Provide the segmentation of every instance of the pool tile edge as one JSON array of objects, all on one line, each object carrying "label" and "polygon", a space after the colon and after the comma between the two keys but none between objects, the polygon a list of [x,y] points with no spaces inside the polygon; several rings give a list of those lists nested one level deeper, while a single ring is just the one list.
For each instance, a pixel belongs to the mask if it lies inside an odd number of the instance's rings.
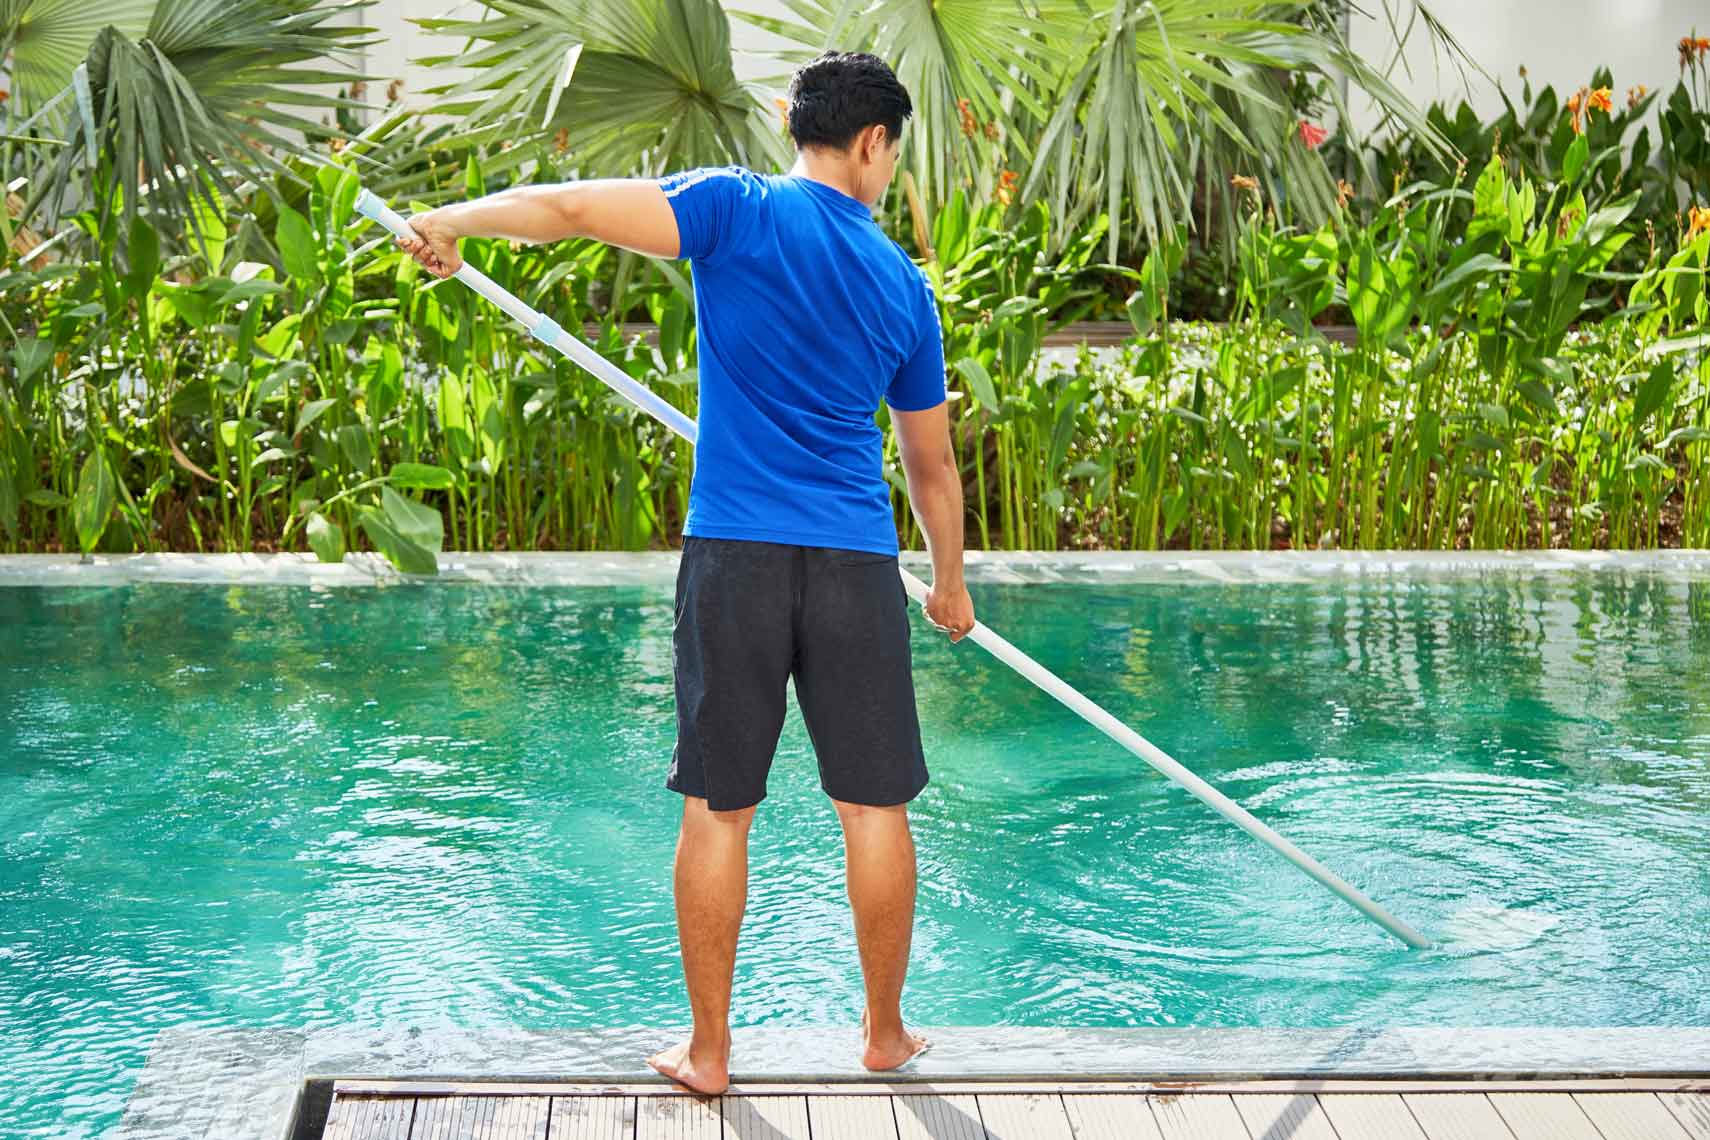
[{"label": "pool tile edge", "polygon": [[[354,551],[340,563],[321,563],[310,553],[236,554],[156,553],[94,556],[86,563],[74,554],[0,554],[0,586],[105,586],[149,582],[307,586],[327,588],[444,583],[553,586],[669,585],[674,579],[679,555],[672,551],[596,552],[443,553],[438,576],[403,575],[377,554]],[[966,561],[970,581],[998,583],[1274,583],[1402,574],[1430,576],[1504,572],[1537,574],[1592,570],[1710,575],[1710,550],[1656,550],[1652,551],[1514,551],[1030,552],[969,552]],[[926,554],[910,551],[903,554],[903,565],[923,573],[931,567]]]}]

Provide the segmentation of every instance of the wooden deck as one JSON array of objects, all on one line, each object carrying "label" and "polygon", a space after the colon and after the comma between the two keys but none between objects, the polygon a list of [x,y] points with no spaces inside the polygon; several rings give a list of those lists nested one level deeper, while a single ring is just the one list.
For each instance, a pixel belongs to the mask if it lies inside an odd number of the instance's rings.
[{"label": "wooden deck", "polygon": [[1631,1080],[1575,1081],[1261,1081],[1221,1084],[928,1082],[744,1085],[714,1099],[690,1096],[661,1084],[623,1085],[444,1083],[397,1081],[337,1081],[323,1140],[1710,1140],[1710,1080]]}]

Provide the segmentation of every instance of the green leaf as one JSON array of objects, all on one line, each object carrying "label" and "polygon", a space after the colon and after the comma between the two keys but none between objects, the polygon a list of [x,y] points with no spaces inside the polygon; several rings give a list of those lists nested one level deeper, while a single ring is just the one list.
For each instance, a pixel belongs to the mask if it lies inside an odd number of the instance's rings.
[{"label": "green leaf", "polygon": [[38,488],[31,491],[24,496],[24,500],[31,504],[49,508],[61,508],[70,504],[72,500],[63,494],[44,488]]},{"label": "green leaf", "polygon": [[1516,384],[1516,391],[1535,407],[1554,416],[1560,416],[1560,408],[1551,389],[1541,381],[1536,379],[1527,379]]},{"label": "green leaf", "polygon": [[311,511],[306,527],[307,541],[320,562],[337,563],[342,561],[346,549],[343,529],[317,511]]},{"label": "green leaf", "polygon": [[50,338],[34,337],[18,341],[11,352],[16,370],[16,381],[21,386],[28,385],[34,375],[49,363],[53,354],[53,343]]},{"label": "green leaf", "polygon": [[1675,379],[1675,371],[1671,361],[1663,360],[1656,363],[1635,394],[1633,406],[1633,421],[1636,426],[1642,426],[1646,420],[1664,406]]},{"label": "green leaf", "polygon": [[280,205],[276,236],[281,253],[285,272],[303,289],[312,289],[320,283],[320,272],[317,244],[308,219],[291,207]]},{"label": "green leaf", "polygon": [[1589,143],[1586,135],[1579,135],[1569,147],[1562,160],[1562,183],[1572,183],[1577,179],[1587,160],[1589,153]]},{"label": "green leaf", "polygon": [[16,539],[18,516],[21,506],[18,494],[16,480],[11,468],[11,464],[4,451],[0,451],[0,526],[9,537]]},{"label": "green leaf", "polygon": [[437,574],[437,560],[434,553],[403,535],[382,511],[367,506],[357,508],[358,522],[373,544],[392,564],[405,573]]},{"label": "green leaf", "polygon": [[440,513],[435,509],[399,494],[390,487],[383,485],[381,489],[383,511],[395,529],[405,537],[425,549],[438,552],[443,545],[443,523]]},{"label": "green leaf", "polygon": [[367,472],[372,462],[372,451],[367,430],[360,424],[347,424],[337,429],[336,436],[341,450],[356,472]]},{"label": "green leaf", "polygon": [[400,462],[393,465],[389,473],[389,478],[393,486],[408,489],[451,489],[454,485],[454,474],[444,467],[410,462]]},{"label": "green leaf", "polygon": [[223,208],[219,197],[211,192],[192,198],[190,214],[195,228],[187,232],[186,236],[194,248],[203,253],[206,269],[209,274],[219,274],[223,263],[228,234]]},{"label": "green leaf", "polygon": [[145,296],[152,287],[160,267],[160,251],[158,235],[152,225],[140,215],[132,218],[127,247],[127,271],[124,278],[124,290],[127,297],[138,298]]},{"label": "green leaf", "polygon": [[74,498],[74,521],[80,547],[84,555],[93,550],[106,528],[115,505],[117,493],[116,482],[103,450],[97,449],[85,461],[80,474]]},{"label": "green leaf", "polygon": [[310,425],[328,408],[337,403],[337,397],[314,400],[305,405],[299,415],[293,435],[299,434]]},{"label": "green leaf", "polygon": [[982,363],[976,357],[965,357],[956,361],[955,366],[956,370],[968,384],[976,399],[982,406],[995,411],[999,409],[999,403],[991,377]]}]

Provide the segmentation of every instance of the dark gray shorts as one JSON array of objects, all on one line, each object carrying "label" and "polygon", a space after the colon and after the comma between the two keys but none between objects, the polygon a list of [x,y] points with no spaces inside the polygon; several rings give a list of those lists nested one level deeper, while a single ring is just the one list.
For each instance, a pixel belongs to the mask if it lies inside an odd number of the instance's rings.
[{"label": "dark gray shorts", "polygon": [[841,549],[687,536],[676,581],[673,651],[678,736],[666,788],[706,799],[712,811],[734,810],[755,805],[766,795],[766,781],[785,715],[787,682],[791,677],[818,762],[822,789],[837,801],[890,806],[915,798],[927,782],[912,680],[908,602],[896,556]]}]

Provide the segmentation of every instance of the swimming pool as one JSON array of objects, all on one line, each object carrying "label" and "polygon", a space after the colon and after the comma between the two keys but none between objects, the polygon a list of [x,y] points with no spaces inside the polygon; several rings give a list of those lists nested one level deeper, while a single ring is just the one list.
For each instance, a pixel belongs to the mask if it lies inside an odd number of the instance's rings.
[{"label": "swimming pool", "polygon": [[[915,665],[932,783],[914,807],[921,891],[906,1013],[928,1027],[1710,1026],[1710,560],[987,560],[972,576],[980,617],[1443,946],[1411,952],[972,646],[951,647],[916,624]],[[672,737],[669,558],[593,559],[560,585],[16,584],[0,591],[0,1070],[10,1135],[92,1137],[116,1120],[154,1032],[174,1025],[564,1028],[680,1024],[684,1019],[668,874],[680,799],[662,788]],[[751,892],[733,996],[737,1026],[851,1024],[861,1001],[834,817],[818,790],[806,734],[793,707],[751,842]]]}]

